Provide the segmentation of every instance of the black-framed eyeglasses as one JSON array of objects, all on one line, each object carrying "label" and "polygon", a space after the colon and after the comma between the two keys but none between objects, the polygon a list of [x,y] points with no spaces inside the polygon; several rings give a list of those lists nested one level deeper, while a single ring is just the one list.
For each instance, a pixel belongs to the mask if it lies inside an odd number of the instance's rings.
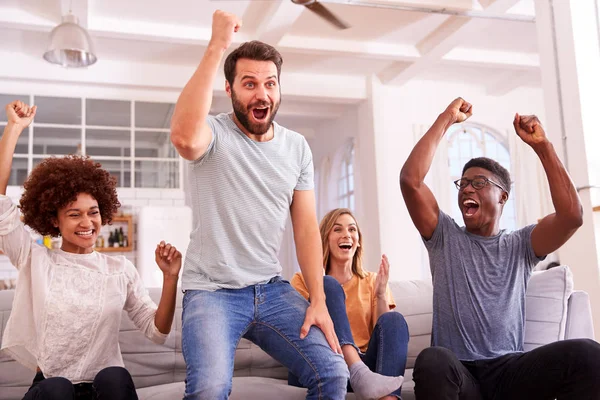
[{"label": "black-framed eyeglasses", "polygon": [[503,191],[507,191],[503,186],[485,177],[477,177],[473,179],[462,178],[454,181],[456,188],[460,190],[466,188],[470,184],[474,189],[479,190],[483,188],[490,183],[498,187]]}]

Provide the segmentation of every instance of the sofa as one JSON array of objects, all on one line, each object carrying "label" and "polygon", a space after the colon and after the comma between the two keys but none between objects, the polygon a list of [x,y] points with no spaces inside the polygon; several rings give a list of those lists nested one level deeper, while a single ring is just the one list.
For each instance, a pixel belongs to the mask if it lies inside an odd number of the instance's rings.
[{"label": "sofa", "polygon": [[[526,300],[525,350],[558,340],[573,338],[594,338],[592,319],[588,295],[584,292],[573,290],[573,282],[570,270],[565,265],[546,271],[534,272],[529,284]],[[137,388],[140,400],[166,400],[181,399],[184,391],[185,366],[181,351],[181,295],[179,295],[176,314],[171,335],[164,345],[156,345],[145,338],[133,325],[126,315],[123,316],[120,338],[120,345],[126,367],[131,373]],[[242,339],[237,350],[234,369],[233,388],[230,398],[234,400],[305,399],[305,389],[287,386],[287,370],[250,341]],[[398,281],[389,283],[397,305],[396,311],[402,313],[408,322],[410,337],[406,376],[402,394],[404,400],[414,400],[412,376],[412,369],[418,353],[430,344],[432,316],[432,285],[427,281]],[[20,400],[29,386],[34,374],[17,363],[4,354],[0,353],[0,400]],[[10,313],[13,296],[13,290],[0,291],[0,326],[3,332]],[[158,302],[160,289],[150,289],[151,296]],[[348,394],[346,399],[354,399],[354,394]]]}]

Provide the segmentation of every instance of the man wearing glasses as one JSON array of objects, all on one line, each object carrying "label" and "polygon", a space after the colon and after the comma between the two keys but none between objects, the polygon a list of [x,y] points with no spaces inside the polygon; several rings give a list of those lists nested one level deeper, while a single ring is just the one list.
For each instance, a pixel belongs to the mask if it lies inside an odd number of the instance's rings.
[{"label": "man wearing glasses", "polygon": [[432,347],[424,350],[417,358],[413,376],[417,400],[477,400],[481,399],[540,400],[600,400],[600,344],[590,340],[568,340],[552,343],[524,353],[525,293],[533,267],[548,254],[562,246],[582,224],[582,207],[574,186],[536,116],[516,116],[514,120],[515,131],[538,155],[546,173],[555,210],[538,223],[510,233],[500,229],[499,223],[503,208],[510,195],[510,173],[496,161],[486,158],[472,159],[464,166],[461,179],[456,181],[459,205],[465,226],[461,227],[450,217],[439,209],[436,199],[424,182],[438,145],[451,124],[465,122],[472,114],[472,105],[460,98],[452,102],[415,146],[402,169],[400,184],[409,213],[428,250],[433,280],[433,312]]}]

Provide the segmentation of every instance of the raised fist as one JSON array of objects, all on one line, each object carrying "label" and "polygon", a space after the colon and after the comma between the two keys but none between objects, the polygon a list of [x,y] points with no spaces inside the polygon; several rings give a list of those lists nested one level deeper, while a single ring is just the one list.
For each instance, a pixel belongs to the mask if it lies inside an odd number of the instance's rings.
[{"label": "raised fist", "polygon": [[461,123],[468,119],[472,114],[472,105],[463,99],[459,97],[454,100],[447,108],[445,111],[451,118],[452,123]]},{"label": "raised fist", "polygon": [[546,142],[548,140],[544,130],[537,116],[533,115],[522,116],[516,113],[513,123],[516,133],[523,141],[531,146]]},{"label": "raised fist", "polygon": [[242,21],[235,15],[217,9],[213,15],[212,34],[210,44],[214,45],[221,49],[225,50],[228,49],[232,42],[234,33],[240,29],[242,25]]},{"label": "raised fist", "polygon": [[21,101],[13,101],[7,105],[5,109],[7,114],[8,122],[19,126],[25,128],[30,125],[34,118],[37,108],[37,106],[30,107],[29,105]]}]

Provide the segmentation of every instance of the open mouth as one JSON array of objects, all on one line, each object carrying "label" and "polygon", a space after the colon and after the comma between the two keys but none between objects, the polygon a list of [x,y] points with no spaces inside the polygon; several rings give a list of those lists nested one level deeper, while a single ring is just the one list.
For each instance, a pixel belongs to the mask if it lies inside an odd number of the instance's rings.
[{"label": "open mouth", "polygon": [[75,232],[76,235],[83,238],[89,238],[93,236],[94,231],[93,229],[91,230]]},{"label": "open mouth", "polygon": [[269,110],[268,107],[265,107],[261,108],[256,108],[252,109],[252,113],[254,118],[259,121],[266,119],[267,115]]},{"label": "open mouth", "polygon": [[471,217],[476,214],[479,209],[480,205],[475,201],[471,199],[467,199],[463,201],[463,210],[464,216],[469,217]]},{"label": "open mouth", "polygon": [[353,245],[349,244],[343,243],[345,244],[340,244],[339,247],[341,249],[347,251],[351,250],[352,246]]}]

